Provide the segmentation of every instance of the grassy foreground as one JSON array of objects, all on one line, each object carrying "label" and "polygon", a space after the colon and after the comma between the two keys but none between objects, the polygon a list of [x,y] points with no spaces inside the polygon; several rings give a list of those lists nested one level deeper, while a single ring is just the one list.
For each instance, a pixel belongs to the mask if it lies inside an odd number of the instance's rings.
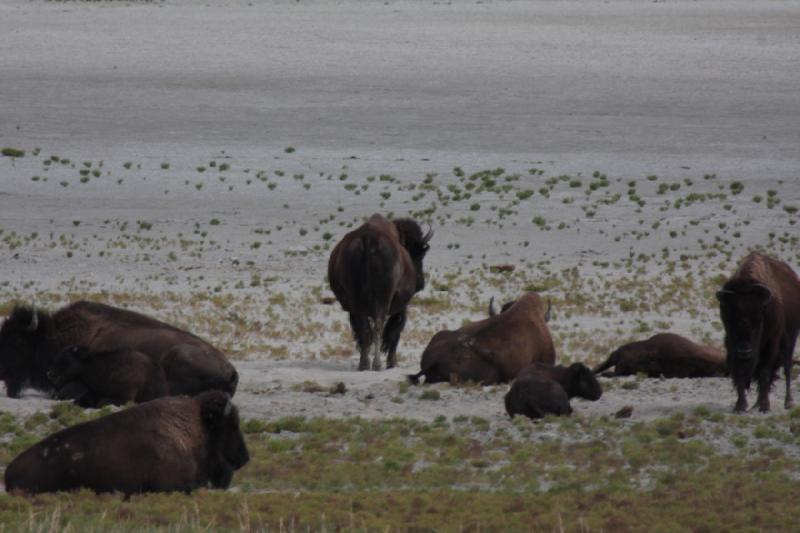
[{"label": "grassy foreground", "polygon": [[[248,420],[243,425],[253,460],[236,475],[231,490],[135,496],[127,500],[118,495],[95,495],[87,491],[30,497],[0,495],[0,521],[4,529],[28,531],[253,530],[296,531],[354,530],[367,531],[439,530],[444,531],[598,530],[697,531],[791,530],[800,520],[800,507],[795,504],[800,486],[800,409],[772,418],[727,415],[700,410],[689,416],[678,415],[646,423],[615,419],[574,417],[537,422],[519,419],[508,429],[493,427],[486,419],[461,417],[425,423],[403,419],[381,421],[286,418],[270,422]],[[0,415],[0,462],[5,465],[17,453],[48,432],[100,414],[60,403],[49,413],[38,413],[21,422],[6,414]]]}]

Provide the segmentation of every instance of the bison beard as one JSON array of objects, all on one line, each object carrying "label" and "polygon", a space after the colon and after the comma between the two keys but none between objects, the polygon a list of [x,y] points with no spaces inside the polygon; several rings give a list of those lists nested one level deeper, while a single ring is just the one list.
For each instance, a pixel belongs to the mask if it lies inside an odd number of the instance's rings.
[{"label": "bison beard", "polygon": [[716,294],[720,305],[720,316],[725,329],[725,346],[727,353],[727,365],[737,392],[737,399],[734,410],[740,412],[747,409],[746,392],[753,380],[757,380],[758,390],[757,406],[761,412],[770,411],[769,392],[782,365],[786,384],[784,405],[788,410],[793,404],[791,389],[791,373],[794,349],[800,327],[800,280],[787,264],[764,254],[753,252],[744,258],[737,270]]},{"label": "bison beard", "polygon": [[121,492],[127,494],[145,492],[188,491],[209,485],[218,488],[228,488],[234,471],[248,463],[249,457],[239,425],[238,411],[231,403],[228,395],[219,391],[209,391],[193,398],[185,396],[162,398],[59,431],[23,452],[10,463],[5,473],[6,490],[28,493],[48,492],[86,488],[99,492]]}]

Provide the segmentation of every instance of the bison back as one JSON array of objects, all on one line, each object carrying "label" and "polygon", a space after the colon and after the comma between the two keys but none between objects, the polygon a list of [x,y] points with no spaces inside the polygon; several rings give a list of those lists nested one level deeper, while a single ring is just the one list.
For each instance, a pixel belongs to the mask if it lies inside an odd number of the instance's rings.
[{"label": "bison back", "polygon": [[518,414],[524,415],[532,419],[541,418],[551,413],[558,416],[569,415],[572,411],[567,394],[558,382],[551,380],[527,376],[522,378],[515,380],[505,398],[506,412],[512,417]]},{"label": "bison back", "polygon": [[196,402],[187,397],[171,397],[153,401],[57,432],[24,451],[8,465],[5,476],[6,490],[34,493],[88,488],[97,492],[121,492],[127,494],[149,491],[188,491],[205,483],[203,468],[206,442],[200,412]]}]

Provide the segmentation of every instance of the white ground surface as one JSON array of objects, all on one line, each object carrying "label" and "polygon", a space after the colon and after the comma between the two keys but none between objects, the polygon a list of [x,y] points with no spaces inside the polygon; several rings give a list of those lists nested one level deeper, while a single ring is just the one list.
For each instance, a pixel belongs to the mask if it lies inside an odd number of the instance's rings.
[{"label": "white ground surface", "polygon": [[[27,149],[23,159],[0,158],[0,228],[19,234],[66,234],[94,254],[65,260],[62,247],[1,248],[0,271],[10,297],[35,301],[37,291],[64,288],[190,292],[200,276],[209,287],[258,272],[276,276],[281,291],[323,286],[326,254],[305,254],[321,237],[298,237],[297,228],[343,207],[343,218],[357,218],[378,210],[373,199],[355,197],[317,176],[345,172],[353,176],[388,173],[411,180],[458,166],[473,171],[501,166],[516,172],[537,166],[549,175],[601,172],[625,180],[655,174],[670,181],[712,173],[759,190],[777,189],[784,203],[800,202],[800,3],[789,1],[573,1],[555,2],[173,1],[150,3],[0,0],[0,145]],[[469,413],[501,421],[503,388],[457,390],[441,385],[441,401],[418,400],[421,389],[397,392],[404,373],[414,372],[422,341],[406,342],[402,369],[357,374],[354,360],[268,360],[258,353],[247,354],[237,400],[245,416],[409,416],[423,419]],[[614,223],[621,229],[641,215],[611,210],[588,222],[579,209],[553,201],[535,206],[551,222],[576,221],[572,234],[532,234],[529,228],[437,226],[436,244],[427,261],[433,276],[446,274],[480,253],[498,261],[549,258],[558,266],[582,265],[590,275],[592,257],[624,258],[633,247],[599,235],[598,228]],[[614,388],[598,403],[575,402],[575,411],[609,415],[623,405],[634,405],[634,416],[651,417],[701,406],[727,411],[734,396],[726,380],[644,382],[637,391]],[[117,221],[150,221],[160,236],[176,239],[215,216],[222,220],[216,234],[221,246],[171,262],[155,251],[147,262],[119,254],[108,260],[97,256],[118,233]],[[30,178],[43,172],[41,160],[52,153],[79,161],[102,161],[114,173],[83,188],[72,168],[52,168],[47,184]],[[305,174],[314,187],[245,188],[241,185],[243,168]],[[795,230],[785,220],[758,215],[748,197],[735,207],[752,221],[740,245],[743,250],[763,239],[767,231]],[[215,181],[196,191],[197,165],[226,160],[239,172],[235,192]],[[306,379],[326,386],[342,380],[349,389],[343,397],[292,390]],[[17,401],[0,398],[0,409],[23,413],[42,408],[49,401],[32,397]],[[249,249],[255,227],[291,227],[256,250]],[[697,205],[693,214],[714,225],[733,216]],[[653,237],[636,243],[636,252],[660,250],[665,240]],[[383,209],[410,210],[408,199],[395,193]],[[681,250],[696,251],[695,235],[668,241]],[[529,237],[534,245],[522,255],[512,244]],[[678,331],[689,332],[689,316],[677,316]],[[475,314],[461,309],[447,327]],[[723,272],[715,265],[696,265],[707,274]],[[333,308],[324,323],[344,318]],[[443,248],[449,242],[464,243],[458,251]],[[782,393],[772,403],[782,413]],[[647,220],[665,220],[654,211]],[[469,212],[453,206],[456,216]]]}]

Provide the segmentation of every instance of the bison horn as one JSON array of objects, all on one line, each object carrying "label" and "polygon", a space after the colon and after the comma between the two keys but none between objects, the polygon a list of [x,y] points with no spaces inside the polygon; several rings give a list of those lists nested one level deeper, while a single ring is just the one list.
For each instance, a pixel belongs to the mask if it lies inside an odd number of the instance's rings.
[{"label": "bison horn", "polygon": [[489,305],[488,312],[489,317],[493,317],[497,314],[493,304],[494,302],[494,297],[492,297],[491,296]]},{"label": "bison horn", "polygon": [[32,309],[32,318],[30,323],[26,329],[27,333],[32,333],[37,330],[39,321],[38,317],[38,313],[35,304]]},{"label": "bison horn", "polygon": [[544,319],[545,323],[549,322],[551,318],[551,314],[552,304],[550,298],[548,298],[548,305],[544,315]]},{"label": "bison horn", "polygon": [[428,229],[427,233],[423,236],[423,242],[427,243],[428,242],[429,242],[432,237],[434,233],[434,231],[431,226],[432,225],[428,224]]},{"label": "bison horn", "polygon": [[717,291],[716,296],[719,301],[722,301],[725,296],[728,295],[735,294],[734,291],[727,289],[724,289]]},{"label": "bison horn", "polygon": [[231,414],[232,410],[232,403],[229,398],[223,410],[223,417],[225,418],[227,417]]}]

